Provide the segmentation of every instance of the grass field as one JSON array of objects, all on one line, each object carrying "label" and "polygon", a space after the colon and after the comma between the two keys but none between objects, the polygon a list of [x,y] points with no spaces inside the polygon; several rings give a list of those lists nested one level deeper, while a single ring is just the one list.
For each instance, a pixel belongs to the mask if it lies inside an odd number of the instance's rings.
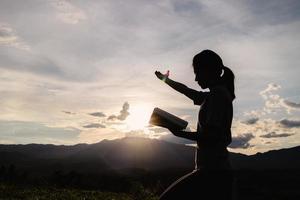
[{"label": "grass field", "polygon": [[92,190],[70,189],[66,189],[50,187],[24,187],[7,184],[0,184],[0,200],[59,200],[117,200],[156,200],[159,198],[149,192],[145,191],[135,191],[131,194],[119,193],[107,192]]}]

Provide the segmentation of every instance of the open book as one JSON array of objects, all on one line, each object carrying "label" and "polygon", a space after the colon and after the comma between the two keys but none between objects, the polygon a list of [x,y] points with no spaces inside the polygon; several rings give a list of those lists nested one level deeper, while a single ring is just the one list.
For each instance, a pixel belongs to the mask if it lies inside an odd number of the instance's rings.
[{"label": "open book", "polygon": [[161,109],[156,107],[157,108],[154,108],[152,115],[151,115],[149,123],[153,125],[160,126],[166,128],[177,130],[182,130],[186,128],[188,124],[188,122],[176,116],[165,111]]}]

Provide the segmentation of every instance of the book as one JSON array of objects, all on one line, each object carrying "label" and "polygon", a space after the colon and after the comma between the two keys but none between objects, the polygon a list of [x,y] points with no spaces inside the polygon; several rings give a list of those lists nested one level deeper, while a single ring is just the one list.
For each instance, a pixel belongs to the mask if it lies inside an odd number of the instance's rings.
[{"label": "book", "polygon": [[149,123],[156,126],[160,126],[165,128],[177,130],[182,130],[186,128],[188,124],[188,122],[168,112],[156,107],[153,111],[150,118]]}]

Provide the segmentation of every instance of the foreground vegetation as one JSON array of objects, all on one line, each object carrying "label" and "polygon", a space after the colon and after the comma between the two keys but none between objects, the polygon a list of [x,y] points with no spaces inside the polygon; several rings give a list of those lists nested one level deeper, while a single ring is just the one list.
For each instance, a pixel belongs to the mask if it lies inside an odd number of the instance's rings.
[{"label": "foreground vegetation", "polygon": [[155,200],[159,199],[153,194],[142,189],[137,186],[136,190],[129,193],[106,192],[94,190],[86,190],[66,188],[47,187],[19,186],[11,184],[7,184],[1,183],[0,186],[0,200],[21,200],[19,199],[26,200],[58,200],[56,199],[63,200]]}]

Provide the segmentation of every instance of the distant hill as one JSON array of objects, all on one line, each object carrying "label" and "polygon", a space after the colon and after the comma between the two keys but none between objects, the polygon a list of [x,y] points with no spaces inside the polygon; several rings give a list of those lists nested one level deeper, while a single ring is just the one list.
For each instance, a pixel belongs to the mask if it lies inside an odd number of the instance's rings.
[{"label": "distant hill", "polygon": [[[92,144],[78,144],[73,146],[32,144],[24,145],[0,145],[0,165],[4,165],[13,164],[19,168],[23,168],[40,172],[52,170],[72,170],[90,172],[99,172],[107,170],[118,170],[135,168],[149,170],[161,170],[174,168],[179,169],[188,169],[192,170],[194,167],[194,147],[171,143],[155,139],[151,139],[130,137],[113,140],[104,140],[98,143]],[[249,156],[235,153],[231,153],[231,159],[234,166],[238,169],[300,169],[300,146],[292,148],[271,151],[264,153],[259,153]]]},{"label": "distant hill", "polygon": [[257,153],[253,155],[248,156],[241,154],[237,154],[231,153],[231,156],[232,162],[236,168],[241,169],[254,169],[269,170],[267,169],[276,170],[299,170],[300,168],[300,146],[296,146],[298,147],[286,148],[288,149],[273,150],[263,153]]}]

